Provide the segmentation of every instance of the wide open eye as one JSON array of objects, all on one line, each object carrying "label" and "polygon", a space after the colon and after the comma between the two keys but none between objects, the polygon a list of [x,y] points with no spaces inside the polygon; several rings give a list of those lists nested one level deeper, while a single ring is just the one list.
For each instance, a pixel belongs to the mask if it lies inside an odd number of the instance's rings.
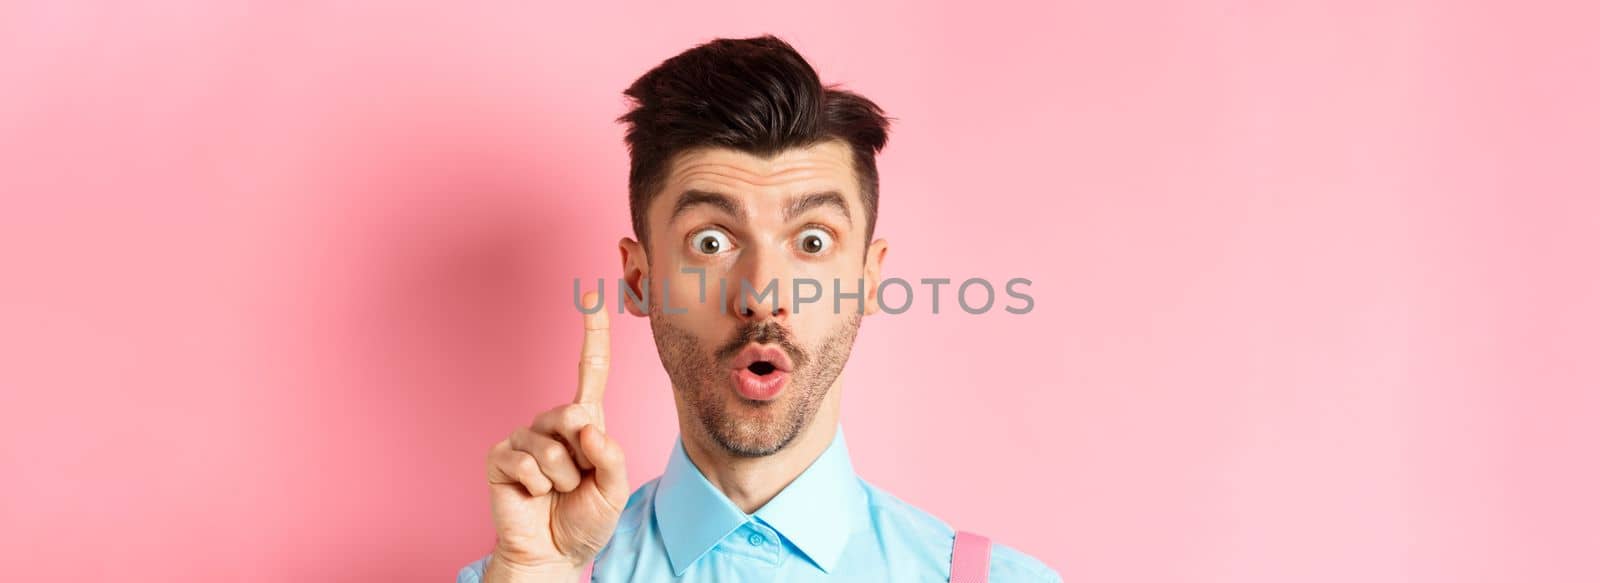
[{"label": "wide open eye", "polygon": [[832,236],[827,230],[819,228],[809,228],[801,232],[797,240],[797,247],[801,252],[813,255],[820,255],[827,252],[834,244]]},{"label": "wide open eye", "polygon": [[691,248],[694,252],[709,255],[714,255],[725,252],[732,248],[731,242],[726,234],[717,229],[705,229],[692,234],[689,240]]}]

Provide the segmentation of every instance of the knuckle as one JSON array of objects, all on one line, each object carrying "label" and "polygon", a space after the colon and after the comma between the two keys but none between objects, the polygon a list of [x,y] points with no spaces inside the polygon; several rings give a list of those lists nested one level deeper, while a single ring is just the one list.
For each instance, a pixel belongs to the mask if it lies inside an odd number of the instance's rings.
[{"label": "knuckle", "polygon": [[560,422],[562,407],[556,407],[545,411],[538,415],[529,427],[535,433],[546,433]]},{"label": "knuckle", "polygon": [[540,467],[537,460],[530,456],[519,456],[515,463],[515,469],[518,475],[526,477],[535,477],[541,475]]},{"label": "knuckle", "polygon": [[564,446],[557,442],[552,441],[540,446],[539,451],[540,458],[548,461],[552,463],[556,463],[566,456],[566,451]]},{"label": "knuckle", "polygon": [[569,426],[577,422],[582,414],[582,409],[572,404],[567,404],[562,407],[560,418],[564,426]]},{"label": "knuckle", "polygon": [[560,427],[564,430],[572,430],[578,428],[587,423],[588,417],[587,410],[576,404],[569,404],[562,407],[558,418]]}]

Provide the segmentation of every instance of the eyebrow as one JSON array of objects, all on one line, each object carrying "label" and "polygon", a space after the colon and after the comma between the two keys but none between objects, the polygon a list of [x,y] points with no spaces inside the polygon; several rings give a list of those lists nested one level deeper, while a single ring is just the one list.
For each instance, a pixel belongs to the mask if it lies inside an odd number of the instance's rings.
[{"label": "eyebrow", "polygon": [[672,213],[669,217],[668,224],[675,222],[679,216],[697,206],[711,206],[731,216],[743,218],[746,214],[743,203],[725,194],[691,189],[684,192],[675,203]]},{"label": "eyebrow", "polygon": [[828,191],[817,193],[807,194],[792,200],[784,210],[783,215],[784,222],[789,222],[810,209],[827,206],[835,207],[846,219],[847,224],[851,222],[851,216],[847,205],[842,195],[836,191]]},{"label": "eyebrow", "polygon": [[[698,206],[711,206],[731,216],[743,218],[747,215],[745,207],[741,201],[722,193],[690,189],[685,191],[677,200],[669,217],[668,224],[676,221],[679,216]],[[852,218],[844,197],[835,190],[802,195],[791,200],[783,212],[783,222],[789,222],[809,210],[821,207],[833,207],[843,214],[848,224]]]}]

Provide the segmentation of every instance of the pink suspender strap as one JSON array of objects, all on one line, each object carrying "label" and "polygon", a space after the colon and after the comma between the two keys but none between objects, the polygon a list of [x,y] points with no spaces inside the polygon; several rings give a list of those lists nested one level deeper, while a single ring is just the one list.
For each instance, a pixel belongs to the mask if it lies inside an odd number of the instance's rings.
[{"label": "pink suspender strap", "polygon": [[988,577],[991,542],[987,537],[966,531],[958,531],[955,536],[952,557],[950,583],[986,583]]}]

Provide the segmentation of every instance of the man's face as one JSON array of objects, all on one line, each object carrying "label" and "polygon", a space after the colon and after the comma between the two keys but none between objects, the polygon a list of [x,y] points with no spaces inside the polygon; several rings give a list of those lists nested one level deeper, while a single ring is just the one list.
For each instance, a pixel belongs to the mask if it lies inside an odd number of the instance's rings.
[{"label": "man's face", "polygon": [[[862,315],[875,313],[879,268],[888,243],[866,241],[866,216],[848,145],[832,140],[807,148],[789,149],[768,160],[730,149],[710,148],[687,151],[674,158],[663,188],[647,209],[649,247],[641,261],[639,244],[626,239],[621,243],[628,279],[637,291],[639,279],[649,281],[649,317],[662,362],[673,384],[681,419],[730,454],[747,457],[764,456],[781,450],[807,427],[834,388],[849,355]],[[842,295],[861,292],[861,297],[841,299],[835,311],[835,280]],[[816,281],[800,284],[799,293],[808,303],[796,302],[796,280]],[[670,306],[663,303],[662,284],[670,286]]]}]

